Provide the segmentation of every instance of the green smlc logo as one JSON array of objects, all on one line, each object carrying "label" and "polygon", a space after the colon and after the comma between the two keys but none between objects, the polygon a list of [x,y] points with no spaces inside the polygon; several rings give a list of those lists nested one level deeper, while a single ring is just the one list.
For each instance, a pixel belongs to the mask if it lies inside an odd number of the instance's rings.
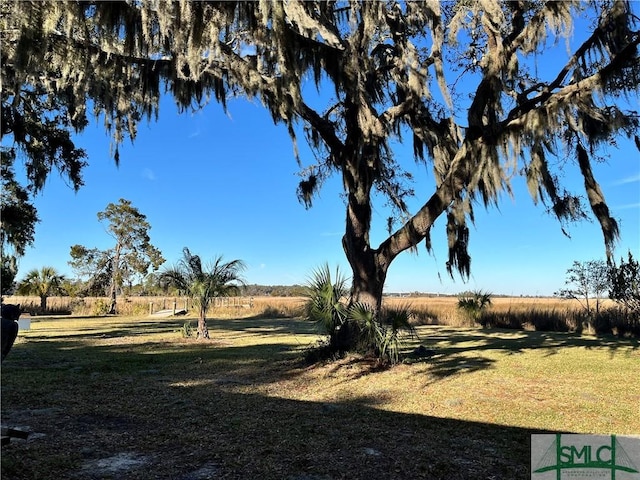
[{"label": "green smlc logo", "polygon": [[[632,474],[640,472],[614,434],[607,437],[584,435],[572,435],[568,437],[583,437],[582,441],[571,442],[567,437],[564,444],[562,434],[556,434],[554,439],[548,447],[542,457],[535,466],[534,474],[538,474],[551,471],[556,471],[556,479],[561,480],[562,471],[580,469],[585,475],[577,475],[575,471],[570,474],[571,478],[587,478],[592,476],[586,471],[601,470],[609,471],[611,480],[615,480],[617,471],[626,472]],[[607,443],[602,443],[604,438]]]}]

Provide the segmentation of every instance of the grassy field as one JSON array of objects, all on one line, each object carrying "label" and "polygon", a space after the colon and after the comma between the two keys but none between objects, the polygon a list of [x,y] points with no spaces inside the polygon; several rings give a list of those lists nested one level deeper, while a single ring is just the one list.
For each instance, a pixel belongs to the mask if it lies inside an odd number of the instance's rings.
[{"label": "grassy field", "polygon": [[[292,317],[301,316],[305,297],[233,297],[217,299],[209,310],[209,315],[216,317],[236,317],[241,316]],[[417,323],[462,326],[468,322],[456,307],[458,299],[454,296],[413,296],[404,298],[394,297],[385,297],[384,302],[387,306],[409,305],[414,313]],[[504,313],[509,312],[513,315],[534,315],[538,312],[552,312],[570,324],[575,313],[582,309],[578,301],[555,298],[494,297],[489,311],[495,313]],[[192,303],[187,298],[168,296],[164,297],[126,297],[118,298],[118,314],[129,316],[143,316],[152,311],[175,308],[192,310]],[[108,304],[108,299],[104,297],[75,298],[71,297],[49,297],[47,304],[52,313],[71,313],[84,316],[103,314]],[[40,302],[38,297],[10,296],[4,298],[4,302],[22,305],[24,311],[29,311],[32,315],[38,313]],[[603,305],[608,306],[613,303],[605,299]]]},{"label": "grassy field", "polygon": [[540,432],[640,434],[640,384],[637,380],[640,351],[637,340],[580,336],[564,333],[492,330],[426,325],[418,327],[419,337],[406,346],[410,350],[420,343],[436,351],[429,360],[410,359],[393,369],[379,370],[368,360],[352,357],[329,363],[309,365],[304,362],[305,353],[318,339],[312,325],[293,318],[210,318],[211,341],[196,341],[180,335],[184,322],[196,319],[158,319],[145,317],[34,318],[30,330],[22,332],[2,367],[2,424],[26,427],[32,432],[28,442],[15,441],[2,449],[2,479],[239,479],[256,478],[302,480],[394,478],[463,479],[529,479],[530,434]]}]

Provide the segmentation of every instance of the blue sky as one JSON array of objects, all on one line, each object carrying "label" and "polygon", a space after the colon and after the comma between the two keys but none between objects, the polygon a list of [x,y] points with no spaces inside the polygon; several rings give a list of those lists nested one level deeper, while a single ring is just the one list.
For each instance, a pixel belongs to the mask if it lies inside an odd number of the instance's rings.
[{"label": "blue sky", "polygon": [[[284,127],[274,125],[263,107],[240,99],[230,102],[228,116],[215,103],[196,113],[179,114],[169,98],[162,102],[159,122],[141,125],[135,142],[122,145],[119,169],[110,157],[110,140],[102,127],[92,123],[76,140],[88,152],[89,164],[84,173],[85,186],[76,193],[55,173],[35,200],[41,221],[36,228],[36,242],[21,260],[19,278],[30,269],[50,265],[73,277],[68,263],[70,246],[76,244],[104,249],[114,246],[96,214],[121,198],[129,199],[149,220],[151,241],[171,264],[179,258],[185,245],[206,260],[222,254],[227,260],[239,258],[247,262],[246,282],[262,284],[287,284],[304,283],[312,269],[325,262],[349,272],[341,245],[345,214],[339,177],[329,181],[309,211],[296,200],[299,169],[294,159],[292,144]],[[386,291],[455,293],[468,289],[482,289],[501,294],[550,295],[564,285],[565,273],[574,260],[605,258],[601,230],[595,221],[570,225],[571,239],[562,234],[559,223],[540,207],[535,207],[521,179],[514,180],[514,199],[505,195],[498,209],[476,207],[476,225],[471,227],[472,278],[465,284],[459,277],[451,281],[445,269],[447,254],[443,218],[433,227],[433,256],[421,244],[417,254],[406,252],[397,257],[389,270]],[[630,250],[637,256],[640,243],[640,163],[634,146],[625,139],[607,162],[594,168],[615,218],[619,219],[622,235],[617,250],[618,257]],[[374,211],[373,245],[384,239],[386,212],[380,202]],[[430,193],[428,167],[419,167],[415,190],[423,198]],[[578,192],[582,187],[579,173],[574,165],[567,165],[564,182]],[[398,158],[412,163],[410,145],[398,151]],[[300,141],[301,158],[312,158]]]},{"label": "blue sky", "polygon": [[[55,173],[51,175],[42,193],[34,199],[41,220],[36,229],[36,241],[20,261],[18,279],[31,269],[48,265],[73,278],[73,273],[68,264],[70,247],[75,244],[104,249],[113,247],[111,239],[96,214],[121,198],[129,199],[151,223],[150,238],[170,264],[178,260],[185,245],[205,260],[221,255],[228,260],[239,258],[246,262],[245,280],[251,284],[304,284],[312,270],[326,262],[350,273],[340,242],[346,220],[339,177],[329,180],[309,211],[297,201],[298,168],[286,128],[274,125],[269,114],[261,105],[243,100],[230,100],[227,116],[215,102],[197,112],[179,114],[171,99],[163,98],[158,122],[140,124],[135,143],[125,142],[120,149],[120,165],[117,169],[110,154],[110,139],[101,124],[92,123],[76,138],[78,146],[87,149],[89,165],[84,172],[85,185],[77,194]],[[550,295],[564,285],[565,273],[573,262],[604,258],[605,252],[600,226],[594,220],[568,226],[571,239],[562,234],[559,223],[540,206],[535,207],[522,178],[513,180],[514,198],[504,195],[498,209],[476,206],[476,226],[471,226],[470,249],[473,274],[468,282],[448,277],[445,266],[447,256],[444,218],[438,220],[432,230],[433,254],[428,254],[422,244],[416,253],[403,252],[390,267],[385,290],[389,292],[437,292],[451,294],[470,289],[483,289],[497,294]],[[607,162],[595,165],[594,171],[610,207],[622,230],[615,257],[625,256],[628,250],[640,258],[640,164],[638,152],[630,140],[622,138]],[[416,211],[431,194],[433,183],[428,166],[415,167],[417,199],[409,205]],[[374,246],[384,239],[387,213],[381,201],[374,207],[374,226],[371,237]],[[568,162],[562,171],[564,185],[574,192],[584,192],[578,167]],[[403,164],[413,164],[411,144],[397,148],[395,157]],[[313,158],[300,135],[299,146],[302,162],[312,163]],[[631,108],[640,109],[636,98]]]}]

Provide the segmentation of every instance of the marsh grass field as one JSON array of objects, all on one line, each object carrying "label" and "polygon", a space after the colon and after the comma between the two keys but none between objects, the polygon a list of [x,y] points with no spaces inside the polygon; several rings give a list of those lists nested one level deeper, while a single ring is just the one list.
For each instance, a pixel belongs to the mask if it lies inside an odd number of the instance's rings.
[{"label": "marsh grass field", "polygon": [[[640,434],[640,350],[637,339],[522,330],[488,329],[426,324],[417,326],[418,337],[407,339],[405,363],[389,369],[379,369],[373,360],[352,356],[330,362],[309,364],[304,357],[320,338],[312,325],[298,318],[284,318],[285,301],[263,308],[229,310],[207,319],[212,339],[204,342],[183,336],[185,323],[197,321],[194,317],[153,318],[146,315],[107,317],[33,317],[30,330],[22,331],[2,367],[2,424],[30,430],[29,441],[16,440],[2,448],[2,479],[10,479],[270,479],[311,480],[388,478],[467,479],[530,479],[530,434],[543,432]],[[436,352],[429,358],[414,358],[409,354],[419,343]]]},{"label": "marsh grass field", "polygon": [[[236,297],[216,299],[207,313],[212,317],[257,316],[294,317],[302,315],[305,298],[301,297]],[[456,326],[464,325],[466,321],[456,308],[457,296],[423,296],[397,297],[393,296],[385,297],[384,304],[390,306],[409,306],[415,315],[415,322],[421,324],[436,324]],[[560,298],[538,297],[493,297],[490,312],[501,314],[508,313],[518,315],[532,316],[540,313],[553,314],[569,323],[582,308],[579,302]],[[152,310],[170,309],[175,305],[179,309],[185,308],[190,310],[194,307],[188,298],[169,296],[159,297],[137,296],[124,296],[118,298],[118,314],[125,316],[146,316]],[[48,297],[47,306],[48,314],[72,314],[78,316],[94,316],[104,314],[108,305],[108,299],[104,297],[54,297]],[[10,296],[3,299],[5,303],[20,304],[24,311],[39,315],[40,300],[37,296]],[[601,300],[603,306],[609,306],[613,303],[608,300]]]}]

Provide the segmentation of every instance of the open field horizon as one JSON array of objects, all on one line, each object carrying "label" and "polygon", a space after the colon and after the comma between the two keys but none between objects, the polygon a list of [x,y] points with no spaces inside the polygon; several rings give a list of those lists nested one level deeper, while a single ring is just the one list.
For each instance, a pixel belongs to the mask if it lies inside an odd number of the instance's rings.
[{"label": "open field horizon", "polygon": [[[478,326],[530,330],[581,332],[585,327],[589,333],[616,333],[622,336],[629,334],[639,336],[637,321],[620,315],[615,311],[615,303],[608,299],[599,299],[600,310],[604,312],[611,306],[613,314],[596,325],[586,313],[583,302],[574,299],[521,297],[492,297],[491,305],[483,310],[480,318],[473,319],[464,311],[458,308],[458,297],[452,296],[424,296],[401,297],[385,296],[382,307],[407,309],[410,313],[410,322],[414,325],[439,325],[473,327]],[[304,318],[306,297],[247,296],[243,297],[220,297],[213,300],[206,314],[208,319],[223,318]],[[40,307],[40,298],[32,296],[9,296],[2,298],[5,303],[20,304],[23,312],[28,313],[35,319],[56,316],[103,316],[107,314],[110,301],[108,297],[48,297],[47,302],[47,311],[43,313]],[[168,296],[133,296],[119,297],[117,303],[117,317],[157,318],[154,314],[159,312],[165,316],[177,313],[185,325],[190,327],[198,315],[190,297]],[[591,307],[595,306],[592,300]]]},{"label": "open field horizon", "polygon": [[[238,296],[215,298],[208,312],[213,314],[225,309],[235,310],[242,309],[248,314],[267,308],[281,309],[297,317],[302,311],[298,311],[308,299],[303,296]],[[174,301],[177,309],[191,310],[192,302],[188,297],[171,295],[141,296],[119,296],[117,300],[120,315],[140,315],[146,312],[173,308]],[[579,300],[556,297],[492,296],[490,309],[501,311],[512,309],[517,310],[529,308],[573,310],[581,309]],[[455,309],[459,296],[454,295],[424,294],[403,296],[387,295],[383,296],[383,304],[387,306],[407,305],[417,311],[425,308],[444,309]],[[97,303],[109,301],[109,297],[87,297],[49,296],[47,300],[48,310],[86,310]],[[36,316],[41,301],[38,296],[4,295],[2,303],[20,304],[24,310],[33,309]],[[610,299],[599,299],[603,305],[614,305]]]}]

